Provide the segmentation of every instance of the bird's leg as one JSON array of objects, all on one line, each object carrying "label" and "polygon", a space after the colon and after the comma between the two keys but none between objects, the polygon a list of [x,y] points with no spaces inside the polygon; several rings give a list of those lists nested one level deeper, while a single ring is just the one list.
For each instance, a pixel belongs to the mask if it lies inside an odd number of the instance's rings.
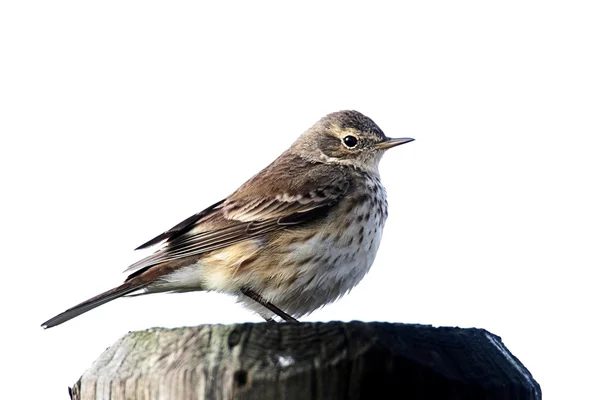
[{"label": "bird's leg", "polygon": [[280,309],[276,306],[270,302],[266,300],[260,295],[253,290],[246,287],[242,287],[241,292],[245,295],[268,309],[272,312],[277,315],[285,321],[288,322],[299,322],[295,318]]}]

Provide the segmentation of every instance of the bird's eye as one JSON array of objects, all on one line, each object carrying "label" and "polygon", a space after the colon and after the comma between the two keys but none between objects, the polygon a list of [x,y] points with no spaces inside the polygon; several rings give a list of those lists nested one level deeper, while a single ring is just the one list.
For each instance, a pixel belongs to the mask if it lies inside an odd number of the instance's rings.
[{"label": "bird's eye", "polygon": [[349,148],[353,148],[357,146],[358,142],[358,140],[355,136],[349,135],[348,135],[343,138],[343,142],[345,146]]}]

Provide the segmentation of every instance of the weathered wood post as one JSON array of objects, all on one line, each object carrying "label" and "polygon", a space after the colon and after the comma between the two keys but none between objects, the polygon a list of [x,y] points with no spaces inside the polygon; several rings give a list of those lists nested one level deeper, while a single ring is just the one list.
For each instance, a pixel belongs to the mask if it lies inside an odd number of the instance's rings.
[{"label": "weathered wood post", "polygon": [[513,399],[541,399],[540,387],[525,367],[506,348],[498,337],[482,329],[436,328],[430,326],[386,323],[330,322],[326,323],[270,323],[227,325],[211,325],[172,329],[152,329],[128,334],[104,352],[72,389],[72,398],[85,400],[126,399],[325,399]]}]

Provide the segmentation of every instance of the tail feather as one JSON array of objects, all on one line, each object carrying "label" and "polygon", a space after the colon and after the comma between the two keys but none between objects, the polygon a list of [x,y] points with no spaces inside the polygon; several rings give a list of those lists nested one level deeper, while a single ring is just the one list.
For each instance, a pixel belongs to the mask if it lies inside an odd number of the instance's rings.
[{"label": "tail feather", "polygon": [[145,283],[133,284],[129,282],[124,283],[124,284],[100,294],[81,303],[59,314],[40,325],[45,329],[59,325],[84,313],[120,297],[141,289],[146,285]]}]

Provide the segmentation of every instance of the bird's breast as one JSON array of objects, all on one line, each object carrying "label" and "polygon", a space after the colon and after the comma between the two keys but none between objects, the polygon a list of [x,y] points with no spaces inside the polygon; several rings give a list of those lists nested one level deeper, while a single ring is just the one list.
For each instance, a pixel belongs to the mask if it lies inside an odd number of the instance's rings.
[{"label": "bird's breast", "polygon": [[282,239],[289,242],[280,258],[279,273],[293,276],[288,287],[262,287],[262,295],[296,316],[305,314],[335,300],[346,293],[356,285],[369,270],[374,261],[380,243],[387,214],[387,204],[384,189],[378,179],[370,182],[343,199],[324,222],[286,233]]}]

